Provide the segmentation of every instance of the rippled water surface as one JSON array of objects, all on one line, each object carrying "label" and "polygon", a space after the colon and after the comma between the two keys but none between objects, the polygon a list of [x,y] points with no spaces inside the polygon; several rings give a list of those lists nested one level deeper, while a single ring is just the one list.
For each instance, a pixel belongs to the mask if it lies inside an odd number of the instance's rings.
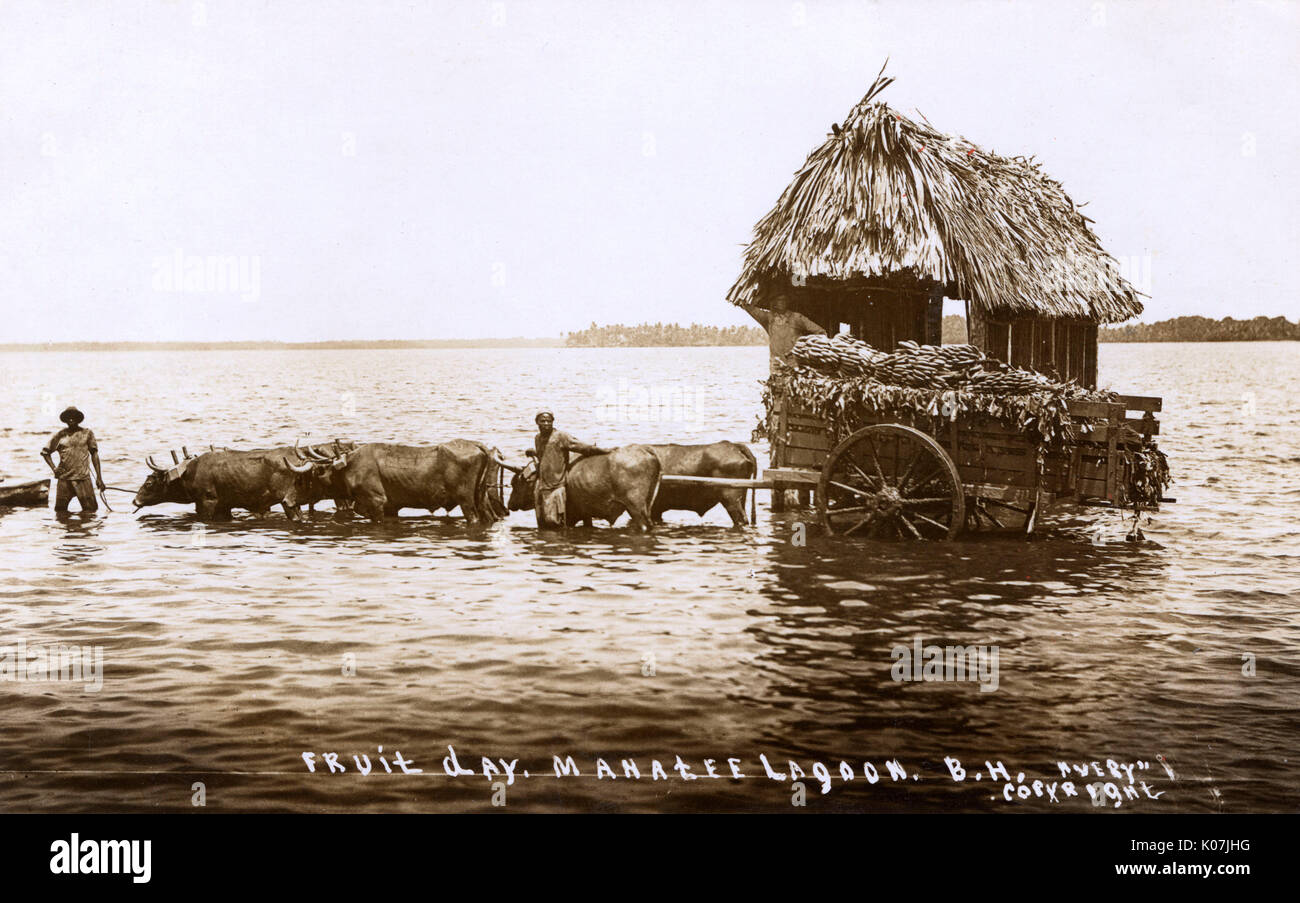
[{"label": "rippled water surface", "polygon": [[[1143,523],[1145,541],[1128,544],[1119,514],[1057,510],[1039,539],[987,535],[938,546],[829,541],[810,528],[806,546],[792,542],[803,513],[773,514],[761,493],[756,527],[734,532],[720,507],[703,519],[678,512],[651,538],[615,526],[539,536],[528,512],[476,531],[456,517],[408,512],[395,524],[335,523],[326,511],[297,527],[278,514],[200,529],[186,509],[167,505],[132,514],[128,495],[109,493],[116,513],[57,519],[51,510],[0,511],[0,646],[97,645],[103,648],[103,689],[70,682],[0,682],[0,811],[189,809],[202,781],[208,810],[490,810],[490,781],[444,775],[448,744],[477,772],[483,756],[520,760],[506,805],[519,810],[790,810],[792,789],[765,777],[760,753],[779,771],[825,763],[835,775],[829,795],[807,778],[808,807],[830,810],[1088,811],[1088,797],[1008,801],[981,763],[1003,761],[1011,775],[1062,781],[1056,762],[1148,762],[1137,774],[1159,798],[1123,799],[1122,811],[1296,811],[1300,736],[1300,343],[1102,345],[1102,382],[1126,392],[1164,396],[1160,445],[1170,457],[1177,501]],[[0,467],[11,482],[43,473],[37,454],[65,403],[79,404],[99,439],[107,482],[133,489],[147,472],[142,457],[185,445],[267,446],[303,435],[427,443],[461,436],[489,441],[519,460],[538,407],[554,409],[559,427],[592,442],[747,440],[757,414],[765,348],[0,354]],[[1000,682],[992,693],[971,682],[894,682],[890,650],[923,643],[997,645]],[[681,777],[675,757],[700,775],[737,757],[744,780]],[[308,773],[302,752],[338,753],[346,774]],[[582,776],[555,779],[551,756],[572,756]],[[423,775],[386,775],[398,749]],[[971,773],[962,784],[951,781],[943,757],[959,758]],[[638,389],[659,391],[667,407],[638,409]],[[643,778],[625,778],[621,758],[635,758]],[[369,755],[373,773],[357,775],[352,755]],[[893,781],[884,762],[895,758],[909,775]],[[595,776],[600,756],[619,774]],[[657,758],[669,779],[650,779]]]}]

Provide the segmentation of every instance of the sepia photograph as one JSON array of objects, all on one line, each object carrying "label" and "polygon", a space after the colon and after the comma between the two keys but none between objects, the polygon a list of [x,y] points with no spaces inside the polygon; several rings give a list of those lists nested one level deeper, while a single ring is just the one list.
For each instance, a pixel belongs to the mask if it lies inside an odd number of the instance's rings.
[{"label": "sepia photograph", "polygon": [[1006,830],[1065,839],[1105,824],[1119,841],[1088,856],[1097,876],[1249,877],[1255,821],[1173,830],[1106,816],[1273,817],[1300,812],[1300,178],[1300,3],[1215,0],[879,0],[535,0],[127,0],[111,3],[2,1],[0,31],[0,816],[53,816],[22,868],[54,879],[150,884],[166,837],[222,815],[227,844],[288,831],[266,816],[310,816],[311,831],[344,831],[350,815],[849,815],[868,832],[881,816],[920,816],[913,830]]}]

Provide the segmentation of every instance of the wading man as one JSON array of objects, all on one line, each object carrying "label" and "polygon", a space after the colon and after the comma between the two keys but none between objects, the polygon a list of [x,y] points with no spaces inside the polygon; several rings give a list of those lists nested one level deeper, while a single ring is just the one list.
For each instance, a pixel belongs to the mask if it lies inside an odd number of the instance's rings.
[{"label": "wading man", "polygon": [[788,303],[784,294],[778,294],[773,298],[770,310],[753,305],[743,306],[744,310],[758,322],[769,333],[770,366],[773,370],[777,361],[788,362],[789,355],[796,342],[804,335],[815,334],[825,335],[826,331],[818,324],[805,315],[788,309]]},{"label": "wading man", "polygon": [[[55,512],[66,512],[71,499],[75,494],[82,512],[96,512],[98,507],[94,489],[105,490],[96,440],[92,431],[81,426],[84,416],[76,407],[69,407],[59,415],[66,427],[56,432],[40,453],[53,472],[57,482]],[[56,451],[60,456],[57,468],[51,458]],[[93,488],[89,470],[93,464],[95,483]]]},{"label": "wading man", "polygon": [[609,454],[609,450],[579,442],[564,432],[555,430],[553,413],[543,411],[534,418],[538,428],[534,449],[538,475],[535,492],[535,509],[539,528],[566,526],[565,481],[568,470],[570,452],[585,455]]}]

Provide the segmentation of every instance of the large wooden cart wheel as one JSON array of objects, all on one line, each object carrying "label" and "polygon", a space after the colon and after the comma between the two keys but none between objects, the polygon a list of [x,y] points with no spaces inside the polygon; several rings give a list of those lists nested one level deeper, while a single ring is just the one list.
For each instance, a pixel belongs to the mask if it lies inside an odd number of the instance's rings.
[{"label": "large wooden cart wheel", "polygon": [[944,449],[931,436],[911,427],[893,424],[876,424],[857,431],[844,439],[828,455],[818,488],[818,511],[823,525],[829,534],[884,539],[951,540],[959,534],[965,522],[965,502],[962,484],[956,466]]}]

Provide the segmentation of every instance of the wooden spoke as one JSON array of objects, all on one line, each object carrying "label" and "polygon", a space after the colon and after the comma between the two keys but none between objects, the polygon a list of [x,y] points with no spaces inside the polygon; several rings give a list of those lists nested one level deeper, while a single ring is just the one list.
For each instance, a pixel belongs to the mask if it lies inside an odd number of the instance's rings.
[{"label": "wooden spoke", "polygon": [[921,454],[917,454],[912,456],[906,469],[898,482],[899,487],[908,487],[908,480],[917,464],[925,456]]},{"label": "wooden spoke", "polygon": [[846,491],[863,498],[871,499],[875,496],[868,491],[863,490],[835,481],[828,481],[830,485]]},{"label": "wooden spoke", "polygon": [[1029,509],[1016,506],[999,499],[988,497],[980,500],[986,504],[993,504],[1016,512],[1027,516],[1029,513]]},{"label": "wooden spoke", "polygon": [[863,526],[873,522],[878,517],[877,512],[873,511],[845,530],[843,535],[850,535]]},{"label": "wooden spoke", "polygon": [[941,530],[947,532],[950,526],[931,519],[917,512],[912,515],[922,522],[927,523]]},{"label": "wooden spoke", "polygon": [[994,515],[982,504],[980,504],[976,510],[984,517],[1000,529],[1005,529],[1005,525]]},{"label": "wooden spoke", "polygon": [[829,510],[828,513],[833,516],[837,516],[847,514],[853,514],[876,510],[875,506],[849,506],[845,507],[837,507]]},{"label": "wooden spoke", "polygon": [[[819,512],[824,528],[833,535],[908,540],[933,538],[952,539],[966,523],[965,498],[957,468],[945,450],[932,437],[912,427],[895,424],[876,424],[855,432],[836,445],[827,456],[817,494]],[[888,462],[881,459],[882,452],[891,458]]]},{"label": "wooden spoke", "polygon": [[879,461],[874,442],[868,437],[867,444],[872,456],[873,463],[882,486],[886,484],[884,473]]},{"label": "wooden spoke", "polygon": [[846,458],[846,464],[858,473],[858,474],[869,487],[874,479],[868,475],[858,466],[857,462],[850,458]]},{"label": "wooden spoke", "polygon": [[918,491],[927,487],[936,479],[944,475],[941,469],[933,469],[927,473],[925,477],[916,483],[907,485],[902,487],[903,491],[908,492]]}]

